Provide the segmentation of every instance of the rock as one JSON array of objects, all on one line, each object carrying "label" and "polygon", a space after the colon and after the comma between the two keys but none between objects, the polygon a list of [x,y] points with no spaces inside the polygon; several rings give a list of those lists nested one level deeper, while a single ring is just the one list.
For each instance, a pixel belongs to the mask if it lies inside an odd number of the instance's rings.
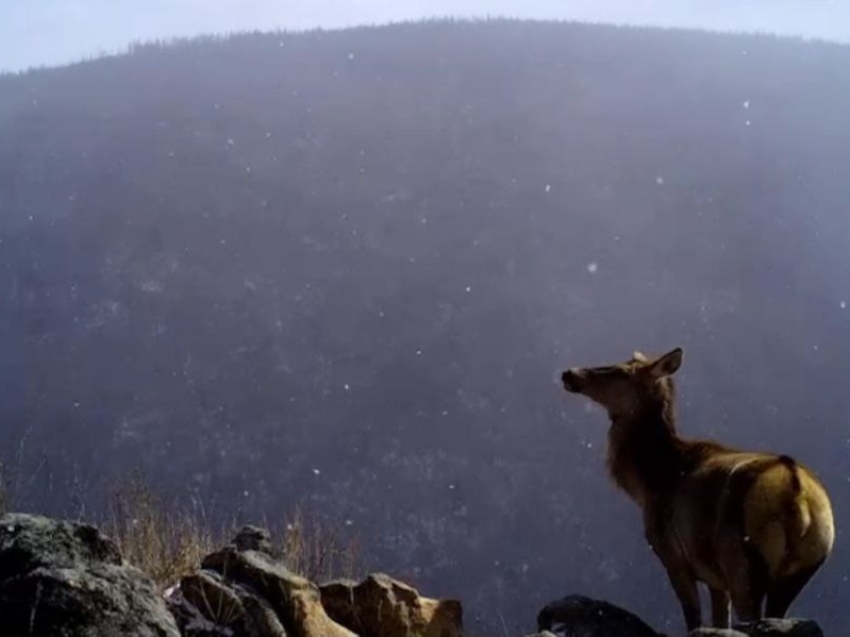
[{"label": "rock", "polygon": [[364,637],[459,637],[463,634],[461,602],[450,600],[439,600],[422,597],[415,589],[384,574],[371,574],[359,583],[348,580],[337,580],[320,586],[322,605],[333,620]]},{"label": "rock", "polygon": [[287,637],[286,630],[270,605],[263,599],[247,592],[241,592],[240,598],[247,615],[253,622],[258,634],[262,637]]},{"label": "rock", "polygon": [[736,625],[734,629],[751,637],[823,637],[823,633],[818,625],[813,621],[801,619],[788,618],[786,619],[764,619],[757,622]]},{"label": "rock", "polygon": [[266,530],[255,526],[247,525],[238,531],[232,543],[238,551],[247,551],[249,550],[261,552],[274,557],[275,553],[271,540],[270,533]]},{"label": "rock", "polygon": [[707,628],[699,628],[688,633],[688,637],[747,637],[747,635],[736,630],[729,629]]},{"label": "rock", "polygon": [[527,635],[524,637],[558,637],[556,634],[548,631],[544,631],[536,633]]},{"label": "rock", "polygon": [[8,514],[0,518],[0,613],[3,637],[27,636],[96,637],[180,637],[174,619],[150,580],[137,569],[125,563],[116,545],[91,526],[20,514]]},{"label": "rock", "polygon": [[180,587],[168,597],[169,606],[176,618],[183,637],[216,637],[220,635],[235,637],[286,637],[286,631],[272,608],[265,600],[240,585],[226,582],[222,576],[214,572],[202,571],[182,579]]},{"label": "rock", "polygon": [[[277,618],[287,634],[293,637],[357,637],[357,635],[332,620],[323,608],[318,587],[311,582],[292,573],[267,553],[253,550],[239,551],[234,544],[208,556],[202,563],[202,568],[219,574],[229,586],[238,586],[244,591],[252,591],[256,605],[265,603]],[[203,615],[206,609],[200,608]]]},{"label": "rock", "polygon": [[538,613],[538,631],[551,631],[556,626],[560,626],[557,632],[562,632],[567,637],[660,637],[660,635],[635,615],[609,603],[573,594],[549,604]]},{"label": "rock", "polygon": [[233,637],[233,632],[230,628],[218,625],[204,617],[200,610],[185,600],[178,586],[166,594],[166,604],[174,617],[182,637]]}]

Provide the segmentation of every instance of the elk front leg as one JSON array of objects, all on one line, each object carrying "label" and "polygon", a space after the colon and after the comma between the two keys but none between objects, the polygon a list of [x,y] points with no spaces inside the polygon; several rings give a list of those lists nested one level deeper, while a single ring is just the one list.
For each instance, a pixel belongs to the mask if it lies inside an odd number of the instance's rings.
[{"label": "elk front leg", "polygon": [[672,538],[663,530],[666,525],[666,516],[660,516],[650,509],[644,509],[644,518],[645,536],[650,547],[660,560],[667,573],[669,580],[680,603],[684,616],[686,627],[689,632],[702,626],[702,620],[699,593],[696,580],[680,543],[676,538]]},{"label": "elk front leg", "polygon": [[689,632],[702,626],[701,608],[697,583],[690,573],[690,569],[683,565],[678,565],[672,568],[665,565],[670,582],[680,603],[684,616],[686,627]]},{"label": "elk front leg", "polygon": [[727,591],[720,589],[710,588],[710,593],[712,609],[712,623],[715,628],[727,629],[730,625],[730,599]]}]

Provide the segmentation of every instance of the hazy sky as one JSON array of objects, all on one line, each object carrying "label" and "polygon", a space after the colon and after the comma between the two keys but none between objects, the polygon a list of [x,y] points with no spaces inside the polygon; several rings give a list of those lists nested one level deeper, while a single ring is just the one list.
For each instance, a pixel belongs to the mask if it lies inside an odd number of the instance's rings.
[{"label": "hazy sky", "polygon": [[764,31],[850,42],[850,1],[843,0],[0,0],[0,70],[18,70],[34,66],[63,64],[103,52],[121,51],[129,42],[177,36],[250,29],[335,27],[410,19],[439,15],[473,16],[496,15],[693,27],[720,30]]}]

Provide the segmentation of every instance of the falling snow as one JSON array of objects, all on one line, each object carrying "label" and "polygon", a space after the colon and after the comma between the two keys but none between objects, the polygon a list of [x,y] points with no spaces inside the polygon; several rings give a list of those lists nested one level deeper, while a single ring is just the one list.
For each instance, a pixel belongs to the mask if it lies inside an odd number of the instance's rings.
[{"label": "falling snow", "polygon": [[596,273],[598,270],[598,264],[595,262],[591,262],[587,264],[587,271],[592,274]]},{"label": "falling snow", "polygon": [[846,301],[842,300],[839,305],[842,310],[846,309],[847,305]]},{"label": "falling snow", "polygon": [[548,193],[551,191],[551,185],[547,184],[545,187],[545,192]]},{"label": "falling snow", "polygon": [[663,185],[664,183],[664,179],[663,177],[659,175],[658,177],[657,175],[655,180],[657,185]]},{"label": "falling snow", "polygon": [[750,105],[750,101],[749,100],[745,100],[743,103],[744,110],[745,109],[749,109]]}]

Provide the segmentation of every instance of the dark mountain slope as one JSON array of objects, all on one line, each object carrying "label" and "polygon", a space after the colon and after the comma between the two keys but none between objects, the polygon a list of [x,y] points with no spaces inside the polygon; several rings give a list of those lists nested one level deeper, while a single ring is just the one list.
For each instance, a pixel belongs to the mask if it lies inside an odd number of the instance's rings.
[{"label": "dark mountain slope", "polygon": [[842,532],[850,462],[847,451],[850,273],[850,126],[850,50],[770,38],[500,21],[485,23],[431,23],[302,35],[247,35],[139,48],[129,55],[0,79],[0,420],[7,445],[29,427],[34,479],[24,495],[36,506],[58,512],[95,496],[102,479],[141,463],[166,488],[196,492],[223,510],[281,515],[299,502],[359,532],[370,560],[424,587],[466,600],[470,622],[487,631],[532,620],[538,606],[571,590],[612,600],[659,624],[680,624],[674,598],[641,536],[638,512],[604,477],[604,420],[557,387],[556,372],[568,365],[620,360],[636,348],[653,351],[682,344],[687,360],[680,379],[683,431],[795,454],[818,470],[835,493],[839,539],[835,557],[799,601],[798,613],[819,619],[827,631],[841,626],[848,557]]}]

